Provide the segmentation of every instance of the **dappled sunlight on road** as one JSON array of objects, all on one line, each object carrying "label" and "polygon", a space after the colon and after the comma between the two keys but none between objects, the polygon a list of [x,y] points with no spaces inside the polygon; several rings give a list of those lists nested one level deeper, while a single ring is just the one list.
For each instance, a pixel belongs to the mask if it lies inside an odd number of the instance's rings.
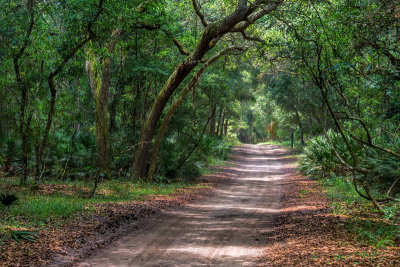
[{"label": "dappled sunlight on road", "polygon": [[120,241],[108,250],[104,250],[80,265],[101,266],[166,266],[181,265],[185,266],[212,265],[235,266],[253,266],[262,255],[268,239],[267,233],[273,222],[274,218],[280,211],[281,188],[279,182],[284,179],[286,174],[279,159],[288,155],[276,146],[252,145],[244,145],[235,149],[234,163],[232,167],[222,168],[223,177],[229,177],[229,182],[217,188],[213,196],[192,204],[167,216],[161,216]]}]

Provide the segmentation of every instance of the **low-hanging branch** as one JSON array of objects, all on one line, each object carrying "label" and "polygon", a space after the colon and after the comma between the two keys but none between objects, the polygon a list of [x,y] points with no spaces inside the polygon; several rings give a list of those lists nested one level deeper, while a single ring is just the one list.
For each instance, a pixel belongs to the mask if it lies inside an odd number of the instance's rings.
[{"label": "low-hanging branch", "polygon": [[[274,10],[283,4],[283,0],[274,1],[256,0],[252,3],[246,0],[240,0],[236,5],[235,10],[222,18],[218,22],[208,24],[193,51],[180,63],[176,67],[167,80],[158,94],[146,119],[142,126],[140,136],[140,141],[148,141],[152,140],[155,134],[157,125],[168,101],[175,91],[196,66],[201,63],[208,52],[215,47],[219,40],[228,33],[243,31],[252,24],[265,15]],[[151,149],[151,145],[145,143],[139,145],[137,154],[135,156],[134,166],[131,175],[132,178],[145,178],[147,175],[147,166]]]},{"label": "low-hanging branch", "polygon": [[255,36],[251,36],[247,35],[245,31],[243,30],[244,31],[240,31],[240,32],[242,36],[245,40],[260,42],[262,43],[264,41],[260,38]]},{"label": "low-hanging branch", "polygon": [[204,27],[207,27],[208,23],[206,22],[204,14],[201,12],[199,3],[197,3],[197,0],[192,0],[193,7],[197,15],[200,19],[201,22]]},{"label": "low-hanging branch", "polygon": [[171,39],[174,44],[178,49],[181,54],[184,55],[188,56],[190,54],[183,46],[176,37],[172,35],[173,34],[168,31],[164,29],[163,28],[163,32]]},{"label": "low-hanging branch", "polygon": [[183,101],[186,95],[197,83],[200,77],[208,67],[216,61],[222,56],[226,54],[231,51],[236,50],[244,52],[246,49],[242,47],[238,46],[231,46],[221,51],[213,57],[209,59],[203,64],[183,90],[179,94],[177,99],[171,106],[166,116],[161,125],[157,135],[153,146],[153,150],[152,155],[150,161],[150,166],[147,178],[150,182],[153,178],[155,173],[156,168],[159,149],[168,125],[175,111],[180,105]]}]

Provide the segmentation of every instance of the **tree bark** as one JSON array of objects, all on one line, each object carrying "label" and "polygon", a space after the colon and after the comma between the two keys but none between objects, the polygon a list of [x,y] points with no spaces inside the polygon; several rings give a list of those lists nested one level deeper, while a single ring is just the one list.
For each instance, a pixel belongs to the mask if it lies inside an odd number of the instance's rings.
[{"label": "tree bark", "polygon": [[222,124],[221,120],[222,122],[224,118],[223,119],[224,108],[225,107],[221,106],[218,119],[217,129],[216,134],[217,136],[221,134],[220,133],[222,132]]},{"label": "tree bark", "polygon": [[304,144],[304,140],[303,125],[301,121],[300,115],[299,114],[297,110],[297,108],[295,111],[298,122],[299,129],[300,135],[300,142],[303,147]]},{"label": "tree bark", "polygon": [[293,130],[290,135],[291,143],[291,149],[295,148],[294,147],[294,135]]},{"label": "tree bark", "polygon": [[193,53],[190,54],[185,51],[175,38],[174,42],[179,49],[181,53],[187,55],[186,59],[177,66],[159,93],[143,126],[141,132],[137,155],[135,161],[131,177],[146,178],[146,171],[151,144],[156,128],[158,122],[169,99],[181,83],[187,76],[202,60],[206,53],[210,51],[225,34],[229,32],[243,32],[247,27],[266,14],[277,8],[283,1],[273,2],[267,2],[270,5],[264,6],[266,2],[259,0],[249,5],[247,0],[240,0],[235,10],[230,14],[218,22],[207,25]]},{"label": "tree bark", "polygon": [[227,136],[228,128],[228,121],[230,120],[226,119],[225,121],[224,128],[224,136]]},{"label": "tree bark", "polygon": [[[157,160],[160,146],[166,130],[169,123],[176,109],[180,106],[183,101],[186,94],[192,90],[197,83],[200,77],[208,67],[216,61],[222,56],[232,50],[237,49],[242,49],[239,47],[230,47],[225,49],[220,52],[215,56],[202,65],[202,66],[196,73],[192,78],[189,83],[180,93],[177,99],[171,106],[166,116],[161,125],[157,135],[153,146],[153,150],[150,162],[150,165],[147,177],[148,182],[149,181],[153,180],[154,175],[156,170]],[[215,118],[214,114],[211,116]],[[215,105],[214,110],[215,112]]]},{"label": "tree bark", "polygon": [[[108,96],[109,88],[111,84],[111,72],[112,60],[111,55],[101,59],[100,58],[102,67],[101,71],[97,70],[98,60],[93,53],[92,49],[88,49],[88,54],[89,58],[86,62],[86,69],[89,76],[91,92],[94,98],[95,104],[96,133],[97,153],[97,163],[100,171],[105,171],[105,173],[109,178],[110,174],[111,148],[109,139]],[[121,32],[119,29],[112,32],[111,40],[106,47],[109,54],[113,53],[118,38]]]},{"label": "tree bark", "polygon": [[216,117],[215,119],[216,113],[215,115],[216,111],[216,104],[214,104],[211,109],[211,112],[210,112],[212,115],[210,120],[209,133],[211,135],[215,135]]},{"label": "tree bark", "polygon": [[111,60],[107,60],[108,64],[106,63],[102,69],[102,75],[94,69],[95,62],[90,60],[91,61],[86,61],[86,68],[89,75],[90,81],[90,86],[95,103],[96,136],[97,150],[97,164],[100,170],[104,171],[109,174],[110,170],[109,166],[110,162],[110,146],[109,137],[108,114],[108,88],[105,73],[107,72],[106,68],[108,68]]}]

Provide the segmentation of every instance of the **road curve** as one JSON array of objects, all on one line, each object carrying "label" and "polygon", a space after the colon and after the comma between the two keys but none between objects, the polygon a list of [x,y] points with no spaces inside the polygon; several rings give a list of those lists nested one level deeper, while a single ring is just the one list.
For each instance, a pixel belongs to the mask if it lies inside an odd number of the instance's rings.
[{"label": "road curve", "polygon": [[167,215],[156,216],[145,225],[133,231],[128,235],[108,246],[98,251],[88,258],[81,261],[77,266],[219,266],[257,266],[268,242],[268,233],[271,229],[274,217],[279,213],[281,194],[280,180],[284,179],[286,173],[282,167],[282,158],[283,152],[278,146],[268,145],[244,145],[237,148],[234,162],[234,166],[225,171],[231,179],[230,183],[219,186],[216,193],[211,196],[172,213]]}]

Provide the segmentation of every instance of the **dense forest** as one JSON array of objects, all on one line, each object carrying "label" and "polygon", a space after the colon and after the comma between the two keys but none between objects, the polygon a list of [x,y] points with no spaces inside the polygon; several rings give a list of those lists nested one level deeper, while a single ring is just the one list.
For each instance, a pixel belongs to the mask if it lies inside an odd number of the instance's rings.
[{"label": "dense forest", "polygon": [[[54,183],[86,183],[90,188],[78,196],[83,199],[94,197],[102,184],[110,181],[170,184],[195,179],[208,166],[221,159],[226,159],[231,147],[240,143],[285,142],[305,150],[298,167],[304,174],[317,178],[336,177],[387,219],[397,219],[400,206],[400,6],[396,0],[292,1],[277,0],[199,1],[148,0],[144,1],[85,0],[41,1],[0,0],[0,179],[5,189],[7,184],[26,189],[20,198],[50,181]],[[5,190],[3,199],[16,191]],[[10,225],[6,219],[2,224]]]}]

